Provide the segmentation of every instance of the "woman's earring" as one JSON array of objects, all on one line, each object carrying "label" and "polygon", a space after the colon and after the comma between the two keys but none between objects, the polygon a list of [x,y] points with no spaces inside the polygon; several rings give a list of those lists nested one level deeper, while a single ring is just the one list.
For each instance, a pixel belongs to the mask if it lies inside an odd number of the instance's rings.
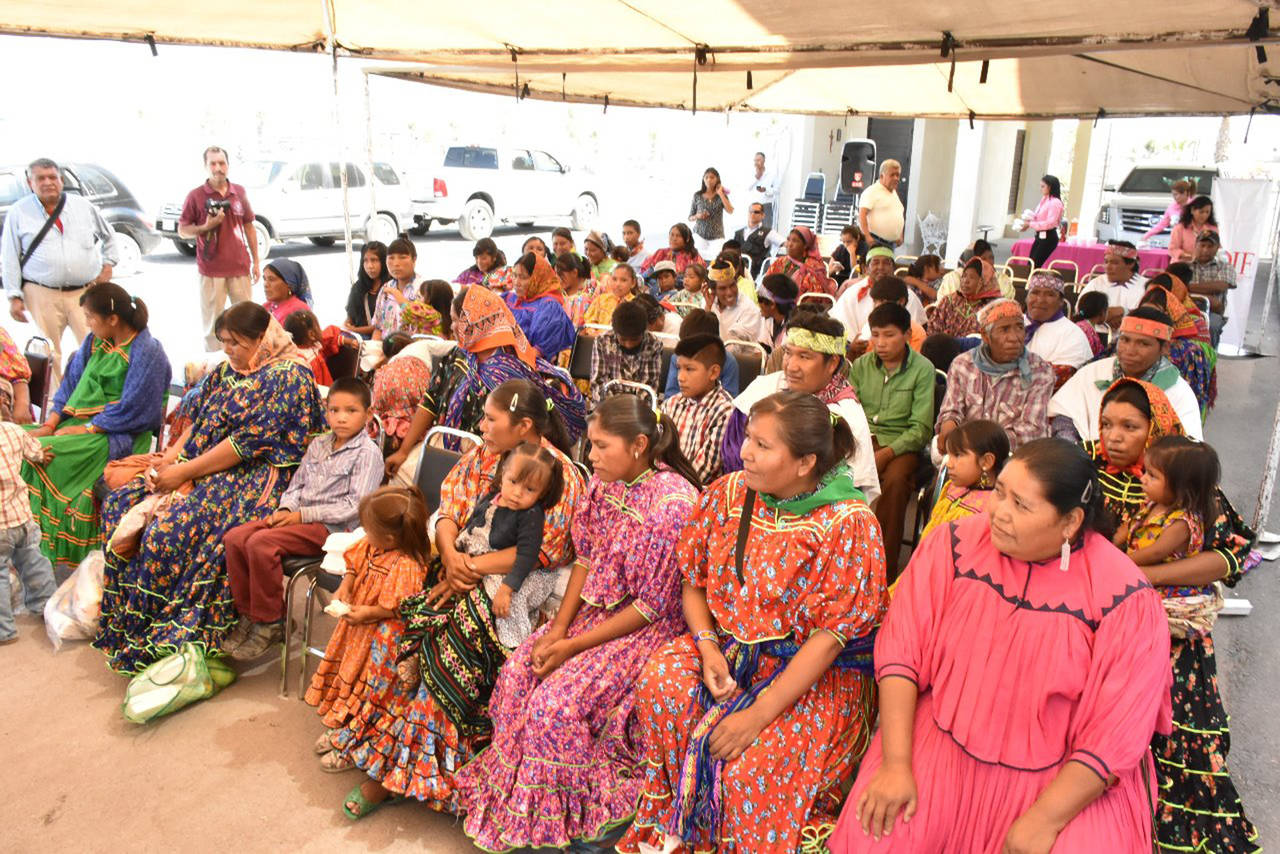
[{"label": "woman's earring", "polygon": [[1069,570],[1071,555],[1071,543],[1069,539],[1064,539],[1061,550],[1059,569],[1064,572]]},{"label": "woman's earring", "polygon": [[983,469],[980,477],[979,486],[983,489],[990,489],[993,485],[990,470]]}]

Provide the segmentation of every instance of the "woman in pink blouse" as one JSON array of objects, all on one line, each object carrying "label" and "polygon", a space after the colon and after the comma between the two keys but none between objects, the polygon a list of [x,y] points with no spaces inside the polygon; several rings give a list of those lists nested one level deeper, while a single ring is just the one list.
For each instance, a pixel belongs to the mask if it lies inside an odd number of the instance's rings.
[{"label": "woman in pink blouse", "polygon": [[1177,224],[1181,219],[1188,203],[1195,191],[1196,184],[1192,180],[1183,179],[1174,182],[1171,186],[1172,201],[1160,219],[1143,235],[1142,240],[1146,241],[1159,234],[1171,224]]},{"label": "woman in pink blouse", "polygon": [[901,579],[874,648],[880,696],[880,724],[829,845],[833,853],[959,851],[977,854],[1104,851],[1131,854],[1151,851],[1155,775],[1148,747],[1153,733],[1171,731],[1169,634],[1161,598],[1133,563],[1109,541],[1101,490],[1089,459],[1079,447],[1060,439],[1042,439],[1021,446],[1001,472],[988,513],[940,526],[927,537]]},{"label": "woman in pink blouse", "polygon": [[1043,267],[1059,243],[1059,225],[1063,217],[1064,207],[1061,197],[1060,180],[1054,175],[1044,175],[1040,184],[1042,197],[1031,219],[1023,224],[1022,231],[1030,229],[1035,232],[1035,239],[1028,255],[1036,268]]},{"label": "woman in pink blouse", "polygon": [[1213,212],[1213,204],[1210,197],[1201,195],[1192,200],[1186,207],[1178,224],[1172,229],[1168,250],[1171,263],[1180,261],[1189,262],[1194,260],[1196,237],[1203,231],[1219,231]]}]

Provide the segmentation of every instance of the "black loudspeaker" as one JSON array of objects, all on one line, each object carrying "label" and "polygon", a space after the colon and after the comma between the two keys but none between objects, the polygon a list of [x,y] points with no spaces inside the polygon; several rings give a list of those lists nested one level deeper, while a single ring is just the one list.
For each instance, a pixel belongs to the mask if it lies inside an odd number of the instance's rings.
[{"label": "black loudspeaker", "polygon": [[876,180],[877,160],[877,147],[873,139],[850,139],[843,144],[838,190],[839,193],[859,196],[863,190]]}]

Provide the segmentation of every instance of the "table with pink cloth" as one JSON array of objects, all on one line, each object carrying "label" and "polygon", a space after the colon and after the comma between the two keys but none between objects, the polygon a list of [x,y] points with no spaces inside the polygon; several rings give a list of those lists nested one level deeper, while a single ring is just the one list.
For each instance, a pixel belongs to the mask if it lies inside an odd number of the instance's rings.
[{"label": "table with pink cloth", "polygon": [[[1078,244],[1071,244],[1060,242],[1045,264],[1057,260],[1073,261],[1078,267],[1080,279],[1086,278],[1095,265],[1103,264],[1106,244],[1102,243]],[[1153,248],[1139,250],[1140,262],[1140,271],[1152,269],[1166,269],[1169,263],[1169,255],[1166,249]],[[1011,256],[1028,257],[1033,241],[1029,239],[1020,239],[1012,245]]]}]

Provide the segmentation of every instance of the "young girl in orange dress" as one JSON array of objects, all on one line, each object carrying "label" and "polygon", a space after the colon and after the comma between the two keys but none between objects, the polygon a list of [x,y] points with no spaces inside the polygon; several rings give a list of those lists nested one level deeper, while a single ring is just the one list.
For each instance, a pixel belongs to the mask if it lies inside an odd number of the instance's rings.
[{"label": "young girl in orange dress", "polygon": [[[345,552],[347,571],[334,599],[349,607],[333,632],[304,700],[315,707],[329,729],[342,726],[358,710],[364,694],[366,668],[375,634],[383,621],[391,621],[403,628],[397,610],[402,599],[423,589],[431,549],[426,530],[429,513],[419,490],[384,487],[361,500],[360,519],[366,536]],[[322,735],[323,744],[330,745],[331,730]]]},{"label": "young girl in orange dress", "polygon": [[997,423],[982,418],[961,424],[948,435],[946,443],[947,454],[946,479],[921,536],[921,541],[937,526],[984,512],[993,492],[995,481],[1010,453],[1010,442],[1004,429]]}]

